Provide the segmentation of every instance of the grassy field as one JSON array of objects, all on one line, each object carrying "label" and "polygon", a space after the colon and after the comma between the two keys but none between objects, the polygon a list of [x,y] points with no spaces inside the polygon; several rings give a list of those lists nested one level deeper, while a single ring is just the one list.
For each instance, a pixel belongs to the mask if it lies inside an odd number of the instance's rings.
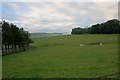
[{"label": "grassy field", "polygon": [[[113,34],[106,35],[102,34],[104,35],[79,35],[65,36],[61,36],[42,38],[37,38],[32,40],[36,41],[32,45],[36,46],[24,52],[22,52],[5,56],[3,56],[3,77],[6,78],[92,78],[113,73],[118,72],[118,36]],[[102,45],[95,44],[98,43],[101,42],[104,44]],[[84,44],[84,46],[80,46],[80,44]]]}]

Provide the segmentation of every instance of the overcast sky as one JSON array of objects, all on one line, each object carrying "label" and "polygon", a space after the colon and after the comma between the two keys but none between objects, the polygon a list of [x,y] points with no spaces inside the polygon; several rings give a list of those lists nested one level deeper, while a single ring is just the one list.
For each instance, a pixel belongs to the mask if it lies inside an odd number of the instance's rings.
[{"label": "overcast sky", "polygon": [[[118,4],[117,0],[116,0],[113,2],[107,2],[109,1],[103,2],[102,0],[98,0],[98,2],[96,2],[93,0],[90,2],[69,2],[66,0],[66,2],[37,2],[38,0],[31,2],[34,0],[29,0],[29,2],[25,1],[27,2],[14,2],[14,0],[12,0],[10,3],[9,0],[4,0],[4,2],[2,2],[2,8],[0,8],[0,11],[2,11],[2,19],[4,19],[17,25],[19,26],[17,27],[22,27],[26,30],[30,31],[31,32],[53,32],[66,33],[70,33],[72,28],[77,27],[88,27],[92,25],[93,24],[104,22],[111,19],[117,19],[118,17]],[[21,0],[17,0],[19,1]],[[1,6],[1,2],[0,4]]]}]

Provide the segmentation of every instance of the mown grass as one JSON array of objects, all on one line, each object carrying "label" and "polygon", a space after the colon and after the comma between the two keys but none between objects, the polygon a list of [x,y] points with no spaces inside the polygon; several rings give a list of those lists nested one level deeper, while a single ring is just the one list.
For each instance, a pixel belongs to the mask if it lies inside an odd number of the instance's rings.
[{"label": "mown grass", "polygon": [[[114,34],[105,35],[104,34],[100,35],[78,35],[66,36],[62,36],[43,38],[37,38],[32,40],[36,41],[31,45],[37,46],[24,52],[16,53],[17,54],[8,55],[3,57],[3,77],[6,78],[92,78],[113,73],[118,72],[118,36]],[[101,42],[104,44],[102,45],[90,45],[90,43],[96,43]],[[81,47],[80,48],[80,44],[84,44],[86,46]]]}]

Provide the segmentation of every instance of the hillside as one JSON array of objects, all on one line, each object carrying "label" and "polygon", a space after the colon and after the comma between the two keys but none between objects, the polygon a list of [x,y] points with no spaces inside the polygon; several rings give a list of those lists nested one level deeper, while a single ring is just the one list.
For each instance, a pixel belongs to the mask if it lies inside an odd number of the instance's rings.
[{"label": "hillside", "polygon": [[57,36],[64,35],[61,33],[30,33],[31,38],[37,38],[46,37]]},{"label": "hillside", "polygon": [[[109,35],[103,34],[101,35],[79,35],[63,36],[59,36],[43,38],[36,38],[32,40],[36,41],[33,43],[34,47],[26,51],[5,56],[2,57],[3,63],[3,78],[95,78],[97,77],[115,73],[118,72],[118,35],[113,35],[115,34]],[[82,44],[85,46],[80,46],[80,44]],[[116,76],[109,76],[114,78]],[[101,41],[102,45],[99,44]]]}]

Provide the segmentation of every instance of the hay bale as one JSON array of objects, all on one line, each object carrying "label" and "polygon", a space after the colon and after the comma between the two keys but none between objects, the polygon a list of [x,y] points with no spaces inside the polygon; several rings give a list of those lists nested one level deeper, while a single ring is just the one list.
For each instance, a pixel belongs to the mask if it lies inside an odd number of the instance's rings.
[{"label": "hay bale", "polygon": [[103,45],[103,43],[100,43],[100,45]]},{"label": "hay bale", "polygon": [[84,44],[80,44],[80,46],[84,46]]}]

